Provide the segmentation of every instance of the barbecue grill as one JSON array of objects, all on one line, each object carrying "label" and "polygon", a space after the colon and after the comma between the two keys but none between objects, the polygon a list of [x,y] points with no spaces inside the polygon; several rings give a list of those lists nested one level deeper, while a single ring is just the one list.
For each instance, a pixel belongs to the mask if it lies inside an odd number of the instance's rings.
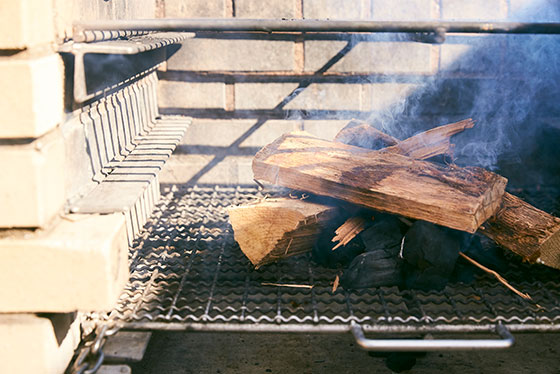
[{"label": "barbecue grill", "polygon": [[[488,275],[478,275],[473,283],[450,282],[443,291],[400,290],[396,287],[383,287],[352,291],[340,289],[332,293],[332,283],[338,271],[319,266],[306,254],[254,269],[235,242],[226,207],[257,201],[266,195],[281,196],[285,191],[272,189],[264,191],[259,186],[203,185],[182,185],[164,184],[161,188],[161,198],[150,215],[153,196],[147,195],[136,211],[129,212],[131,240],[129,257],[130,279],[114,310],[107,313],[92,313],[86,318],[98,326],[113,326],[129,330],[157,330],[316,333],[352,333],[359,346],[367,350],[394,351],[473,349],[498,349],[512,346],[514,332],[560,332],[560,284],[557,271],[543,266],[527,264],[509,254],[510,268],[503,276],[515,287],[531,295],[533,302],[519,298]],[[384,23],[364,21],[196,20],[165,20],[112,21],[77,24],[75,43],[62,46],[60,52],[76,54],[73,106],[85,108],[85,123],[93,122],[92,128],[118,128],[111,116],[95,118],[90,113],[105,101],[109,102],[119,95],[130,95],[138,103],[125,108],[133,117],[139,113],[165,124],[177,119],[159,115],[156,108],[146,111],[145,105],[154,101],[137,94],[137,85],[157,80],[153,67],[136,74],[135,79],[119,83],[95,94],[85,89],[87,69],[83,67],[85,54],[134,54],[159,48],[193,36],[184,32],[210,31],[261,32],[397,32],[414,33],[425,42],[443,42],[447,33],[560,33],[560,24],[480,23]],[[559,192],[554,186],[524,187],[515,193],[537,207],[558,216],[560,212]],[[374,339],[369,335],[411,336],[465,332],[465,339]],[[94,201],[75,203],[74,212],[98,212]],[[496,333],[496,339],[471,340],[466,333]],[[93,167],[101,174],[110,166],[110,156]],[[181,118],[186,125],[171,137],[175,145],[191,119]],[[311,286],[300,288],[271,286],[267,283],[302,285]],[[90,137],[92,147],[100,142],[98,137]]]}]

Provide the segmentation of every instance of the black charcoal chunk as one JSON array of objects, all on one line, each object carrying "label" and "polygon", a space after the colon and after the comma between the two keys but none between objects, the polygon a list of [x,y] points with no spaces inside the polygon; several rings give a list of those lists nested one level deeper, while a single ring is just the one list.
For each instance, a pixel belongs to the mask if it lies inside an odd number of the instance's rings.
[{"label": "black charcoal chunk", "polygon": [[451,275],[455,267],[464,238],[464,233],[439,226],[423,221],[417,221],[410,228],[405,236],[403,247],[402,255],[405,261],[404,272],[405,270],[405,281],[406,287],[411,289],[432,290],[442,290],[448,282]]},{"label": "black charcoal chunk", "polygon": [[360,235],[366,251],[371,251],[384,250],[390,255],[395,256],[399,253],[401,243],[403,236],[403,224],[395,216],[380,215],[376,215],[372,225],[367,229],[363,231]]},{"label": "black charcoal chunk", "polygon": [[372,287],[387,286],[398,286],[402,284],[402,274],[401,261],[395,256],[388,256],[384,250],[377,250],[368,252],[358,255],[344,272],[339,283],[346,289],[356,289]]}]

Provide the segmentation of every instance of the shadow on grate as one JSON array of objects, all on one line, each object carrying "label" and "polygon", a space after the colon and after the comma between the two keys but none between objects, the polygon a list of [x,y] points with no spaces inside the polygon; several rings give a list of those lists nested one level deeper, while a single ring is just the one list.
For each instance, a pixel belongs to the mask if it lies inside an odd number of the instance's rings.
[{"label": "shadow on grate", "polygon": [[[382,287],[349,292],[341,288],[332,294],[332,285],[338,270],[325,268],[314,263],[309,254],[294,257],[254,270],[235,242],[226,211],[227,206],[247,203],[263,197],[257,188],[213,186],[164,186],[161,200],[141,235],[135,242],[130,254],[131,277],[116,309],[102,318],[124,323],[125,328],[215,331],[243,331],[340,332],[349,331],[352,322],[356,322],[371,332],[455,332],[493,331],[497,323],[506,324],[511,331],[560,331],[560,287],[559,272],[542,266],[524,264],[512,255],[509,270],[503,274],[514,286],[533,297],[534,302],[524,301],[487,275],[479,276],[473,284],[451,283],[441,292],[401,291],[395,287]],[[521,196],[542,209],[553,207],[555,215],[560,209],[557,191],[544,189],[539,191],[515,191]],[[261,285],[268,282],[313,285],[313,288],[286,288]]]}]

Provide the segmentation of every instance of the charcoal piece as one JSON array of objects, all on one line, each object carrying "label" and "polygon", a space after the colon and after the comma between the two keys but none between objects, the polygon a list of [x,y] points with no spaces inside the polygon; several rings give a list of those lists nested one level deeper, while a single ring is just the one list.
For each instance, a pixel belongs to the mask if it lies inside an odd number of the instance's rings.
[{"label": "charcoal piece", "polygon": [[[492,244],[485,238],[487,242],[483,245],[481,242],[481,237],[475,235],[464,242],[461,251],[479,263],[487,267],[500,273],[507,271],[509,265],[504,257],[503,252],[500,248]],[[485,272],[463,258],[459,258],[451,277],[451,281],[466,283],[468,284],[474,282],[476,274],[484,274]]]},{"label": "charcoal piece", "polygon": [[344,272],[339,283],[346,289],[356,289],[372,287],[387,286],[398,286],[402,284],[402,276],[401,261],[395,256],[390,256],[383,250],[377,250],[368,252],[358,255]]},{"label": "charcoal piece", "polygon": [[321,233],[318,237],[312,249],[312,259],[317,263],[325,267],[336,268],[343,266],[347,266],[356,256],[364,252],[364,246],[361,239],[357,236],[344,246],[342,246],[333,251],[332,248],[337,244],[331,241],[335,235],[335,231],[348,219],[348,215],[341,215],[330,223]]},{"label": "charcoal piece", "polygon": [[372,226],[362,232],[360,235],[366,251],[370,251],[385,250],[389,255],[396,256],[399,252],[403,234],[403,225],[397,217],[385,215],[376,215]]},{"label": "charcoal piece", "polygon": [[[481,264],[494,270],[500,272],[506,272],[509,268],[509,262],[504,258],[504,254],[502,249],[490,242],[485,238],[486,243],[483,245],[479,236],[473,236],[473,238],[469,245],[463,248],[462,252]],[[484,273],[481,269],[480,273]]]},{"label": "charcoal piece", "polygon": [[405,261],[404,271],[406,287],[411,289],[432,290],[442,290],[448,282],[459,256],[458,254],[465,239],[463,233],[422,221],[417,221],[410,228],[405,236],[403,247],[402,255]]}]

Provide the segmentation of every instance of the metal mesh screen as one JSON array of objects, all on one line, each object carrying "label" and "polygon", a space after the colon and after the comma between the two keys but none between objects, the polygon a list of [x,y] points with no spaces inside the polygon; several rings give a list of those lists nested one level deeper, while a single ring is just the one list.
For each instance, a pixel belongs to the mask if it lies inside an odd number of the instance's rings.
[{"label": "metal mesh screen", "polygon": [[[311,331],[347,331],[351,322],[357,322],[370,331],[418,331],[423,330],[462,331],[489,330],[500,321],[513,330],[560,330],[560,284],[558,271],[541,266],[523,264],[512,255],[510,269],[503,274],[512,285],[532,296],[535,302],[526,301],[512,293],[490,276],[480,275],[473,284],[451,283],[441,292],[401,291],[396,287],[373,288],[350,292],[340,288],[334,294],[331,287],[338,270],[324,268],[312,262],[310,254],[298,256],[254,270],[235,242],[226,211],[227,206],[252,202],[261,196],[256,188],[228,187],[187,187],[165,186],[161,200],[142,234],[135,242],[130,254],[131,276],[117,308],[103,318],[119,321],[131,328],[214,330]],[[557,190],[516,191],[516,193],[542,209],[558,214],[560,206]],[[276,287],[261,285],[266,282],[314,285],[309,289]]]}]

